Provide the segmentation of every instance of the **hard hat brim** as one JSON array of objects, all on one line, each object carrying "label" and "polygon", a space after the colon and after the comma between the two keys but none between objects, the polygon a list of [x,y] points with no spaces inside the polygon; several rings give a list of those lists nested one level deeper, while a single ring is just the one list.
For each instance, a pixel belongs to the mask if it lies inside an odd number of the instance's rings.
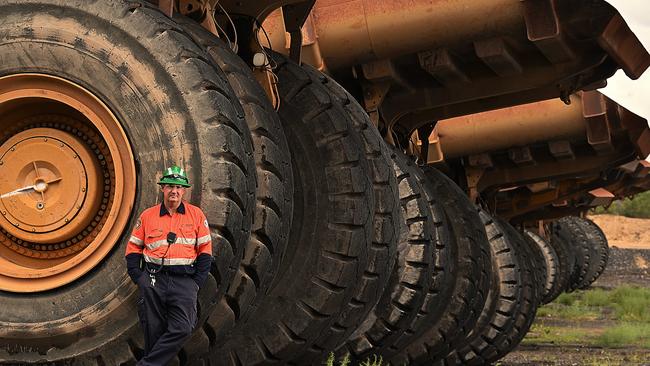
[{"label": "hard hat brim", "polygon": [[157,184],[160,185],[169,184],[174,185],[178,185],[187,188],[191,187],[191,185],[184,181],[179,179],[166,178],[162,178]]}]

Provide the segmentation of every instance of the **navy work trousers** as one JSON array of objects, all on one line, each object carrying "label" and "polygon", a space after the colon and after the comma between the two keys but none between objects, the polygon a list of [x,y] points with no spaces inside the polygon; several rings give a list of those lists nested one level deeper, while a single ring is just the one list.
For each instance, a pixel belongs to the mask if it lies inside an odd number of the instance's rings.
[{"label": "navy work trousers", "polygon": [[[141,297],[138,304],[138,312],[145,339],[145,351],[144,356],[136,365],[141,366],[165,366],[177,355],[184,343],[190,336],[197,320],[197,312],[196,305],[198,286],[190,276],[163,272],[152,275],[145,270],[138,280]],[[156,281],[152,282],[151,276],[155,276]]]}]

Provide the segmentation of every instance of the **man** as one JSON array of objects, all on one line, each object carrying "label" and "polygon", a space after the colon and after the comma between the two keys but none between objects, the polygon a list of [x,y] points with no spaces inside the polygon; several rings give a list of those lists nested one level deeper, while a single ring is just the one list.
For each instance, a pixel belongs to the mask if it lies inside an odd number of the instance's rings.
[{"label": "man", "polygon": [[138,312],[145,339],[145,348],[144,357],[136,365],[143,366],[155,365],[163,366],[173,359],[192,332],[197,320],[196,300],[198,291],[206,279],[211,266],[212,254],[211,239],[207,221],[201,209],[182,200],[187,188],[191,187],[183,169],[173,165],[165,171],[162,178],[158,183],[163,195],[163,204],[146,209],[141,215],[135,226],[126,248],[126,258],[128,274],[139,287],[141,296],[138,305]]}]

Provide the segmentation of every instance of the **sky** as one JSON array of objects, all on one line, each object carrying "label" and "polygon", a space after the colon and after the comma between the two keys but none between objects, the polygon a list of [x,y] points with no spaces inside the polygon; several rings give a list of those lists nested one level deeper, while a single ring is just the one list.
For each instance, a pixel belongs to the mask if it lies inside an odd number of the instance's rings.
[{"label": "sky", "polygon": [[[648,69],[640,78],[634,81],[628,78],[621,69],[612,77],[608,81],[608,86],[599,90],[615,101],[629,110],[645,118],[650,121],[650,69]],[[650,1],[646,0],[606,0],[616,8],[626,21],[628,25],[644,45],[647,50],[650,50],[650,12],[648,8],[650,7]]]}]

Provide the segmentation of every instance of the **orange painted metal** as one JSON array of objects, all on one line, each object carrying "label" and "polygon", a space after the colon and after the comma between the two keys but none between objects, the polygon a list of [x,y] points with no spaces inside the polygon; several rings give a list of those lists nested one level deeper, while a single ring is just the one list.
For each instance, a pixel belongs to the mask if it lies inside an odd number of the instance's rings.
[{"label": "orange painted metal", "polygon": [[599,44],[621,65],[627,76],[633,79],[638,79],[650,65],[650,60],[643,46],[638,38],[630,35],[633,34],[621,15],[617,14],[611,19],[598,40]]},{"label": "orange painted metal", "polygon": [[[516,34],[525,28],[521,0],[453,1],[407,0],[376,1],[372,0],[319,0],[312,11],[315,33],[318,39],[319,51],[323,55],[325,64],[332,69],[337,69],[380,59],[390,58],[425,50],[437,48],[472,39],[484,39],[501,34]],[[286,52],[285,34],[275,13],[275,19],[264,23],[264,27],[271,36],[273,48],[281,52]]]},{"label": "orange painted metal", "polygon": [[592,198],[591,202],[588,204],[593,207],[600,206],[605,206],[610,204],[615,198],[614,194],[613,194],[604,188],[598,188],[587,192]]},{"label": "orange painted metal", "polygon": [[99,160],[94,157],[90,148],[72,134],[52,128],[33,128],[14,135],[0,147],[0,193],[0,224],[9,234],[26,241],[42,243],[55,243],[65,241],[76,235],[91,222],[101,202],[101,188],[99,178],[101,170]]},{"label": "orange painted metal", "polygon": [[4,117],[0,122],[0,206],[2,213],[0,220],[0,290],[14,292],[36,292],[60,287],[77,279],[97,265],[118,241],[127,223],[135,198],[136,179],[134,161],[129,142],[117,119],[103,102],[83,87],[62,78],[40,74],[17,74],[0,78],[0,114]]},{"label": "orange painted metal", "polygon": [[557,140],[577,140],[585,138],[586,126],[581,103],[579,97],[574,96],[574,102],[568,106],[558,99],[533,103],[440,121],[436,125],[435,131],[445,159],[502,150],[518,146],[526,146],[531,144]]}]

